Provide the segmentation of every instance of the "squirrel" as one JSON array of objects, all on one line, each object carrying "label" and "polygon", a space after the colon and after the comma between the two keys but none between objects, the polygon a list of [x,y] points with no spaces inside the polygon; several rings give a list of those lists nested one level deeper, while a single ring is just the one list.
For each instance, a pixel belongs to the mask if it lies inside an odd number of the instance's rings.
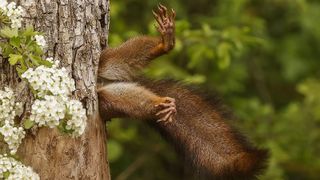
[{"label": "squirrel", "polygon": [[98,72],[98,76],[100,81],[100,86],[97,91],[98,93],[100,114],[104,118],[108,119],[116,117],[128,117],[145,120],[153,125],[169,141],[173,143],[182,156],[185,161],[190,163],[190,166],[200,179],[255,179],[260,172],[265,168],[268,155],[268,151],[264,149],[259,149],[250,144],[245,137],[232,127],[224,116],[217,104],[210,103],[193,91],[177,83],[168,81],[157,81],[141,80],[138,75],[138,72],[149,64],[151,60],[167,53],[174,48],[175,42],[175,18],[176,14],[173,9],[169,10],[164,6],[159,4],[158,9],[152,12],[157,22],[156,29],[160,32],[160,37],[138,36],[127,41],[118,47],[112,48],[107,48],[101,53]]}]

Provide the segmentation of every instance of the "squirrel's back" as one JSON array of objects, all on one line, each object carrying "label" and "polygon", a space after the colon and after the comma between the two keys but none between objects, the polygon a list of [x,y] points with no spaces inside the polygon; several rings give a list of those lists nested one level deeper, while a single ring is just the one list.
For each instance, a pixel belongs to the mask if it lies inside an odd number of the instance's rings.
[{"label": "squirrel's back", "polygon": [[198,178],[207,179],[254,179],[265,166],[268,155],[268,151],[263,149],[256,148],[249,143],[246,138],[236,131],[225,118],[221,111],[220,105],[208,102],[191,90],[174,82],[166,81],[161,81],[157,82],[142,80],[141,84],[161,96],[169,96],[176,99],[177,113],[175,119],[172,123],[164,124],[151,121],[152,124],[157,127],[156,129],[160,130],[161,134],[174,144],[186,162],[190,162],[190,169],[194,170]]}]

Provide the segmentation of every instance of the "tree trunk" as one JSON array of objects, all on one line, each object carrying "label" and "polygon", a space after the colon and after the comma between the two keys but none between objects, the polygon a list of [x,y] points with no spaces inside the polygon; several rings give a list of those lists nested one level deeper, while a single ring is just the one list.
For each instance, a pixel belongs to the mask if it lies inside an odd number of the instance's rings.
[{"label": "tree trunk", "polygon": [[[70,179],[84,179],[103,180],[110,179],[109,170],[106,155],[106,142],[105,123],[100,119],[98,109],[98,101],[96,91],[96,80],[98,64],[101,49],[105,47],[107,43],[107,37],[109,22],[109,0],[36,0],[19,0],[20,4],[26,11],[24,22],[34,26],[36,30],[44,32],[48,46],[48,57],[53,57],[60,60],[63,65],[69,70],[76,83],[76,90],[74,97],[80,99],[83,103],[87,110],[88,120],[87,127],[84,135],[78,138],[74,138],[60,133],[56,129],[40,128],[36,133],[28,133],[18,151],[18,156],[21,157],[23,163],[32,167],[39,174],[41,179],[55,179],[59,180]],[[26,105],[26,109],[30,109],[30,100],[32,98],[25,83],[19,81],[14,68],[10,67],[6,61],[0,60],[0,86],[10,86],[20,97],[21,101],[29,101]]]}]

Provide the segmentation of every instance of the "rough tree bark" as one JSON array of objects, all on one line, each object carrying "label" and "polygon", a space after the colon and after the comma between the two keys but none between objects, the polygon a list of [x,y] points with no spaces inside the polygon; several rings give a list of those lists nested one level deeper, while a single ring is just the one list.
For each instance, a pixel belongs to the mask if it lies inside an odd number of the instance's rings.
[{"label": "rough tree bark", "polygon": [[[48,46],[48,55],[61,60],[62,64],[70,71],[72,76],[76,82],[76,91],[74,96],[82,101],[87,110],[88,119],[88,123],[85,134],[80,137],[74,139],[66,135],[62,135],[56,130],[45,128],[41,128],[35,133],[28,133],[18,151],[18,155],[22,158],[23,163],[32,167],[40,175],[41,179],[55,179],[59,180],[70,179],[86,179],[103,180],[110,179],[109,170],[106,155],[106,144],[105,125],[101,120],[98,111],[98,102],[96,92],[96,80],[98,61],[101,50],[107,43],[107,37],[109,22],[109,0],[104,0],[20,0],[18,4],[24,7],[26,14],[25,22],[34,26],[36,30],[46,33],[45,34]],[[19,81],[14,69],[8,65],[6,61],[0,59],[0,87],[7,86],[12,87],[19,96],[19,100],[28,101],[32,99],[25,83]],[[30,102],[26,104],[27,111],[30,108]]]}]

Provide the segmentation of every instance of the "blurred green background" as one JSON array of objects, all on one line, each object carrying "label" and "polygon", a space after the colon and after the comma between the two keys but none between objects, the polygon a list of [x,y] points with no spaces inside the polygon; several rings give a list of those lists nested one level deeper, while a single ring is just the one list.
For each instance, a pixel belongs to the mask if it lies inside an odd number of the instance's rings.
[{"label": "blurred green background", "polygon": [[[270,149],[272,155],[269,161],[269,167],[260,179],[265,180],[298,179],[320,179],[320,38],[320,0],[178,0],[160,2],[175,9],[177,13],[176,28],[176,46],[173,52],[154,61],[146,71],[147,76],[154,78],[172,78],[193,84],[204,89],[217,91],[238,118],[235,122],[237,127],[247,134],[255,144]],[[107,124],[108,130],[108,150],[112,176],[114,180],[133,179],[146,180],[181,179],[183,172],[183,166],[177,157],[172,147],[168,144],[152,129],[141,122],[132,120],[114,120]],[[158,0],[118,0],[111,2],[111,20],[109,42],[110,46],[116,46],[127,39],[140,34],[157,35],[151,10],[157,6]]]}]

